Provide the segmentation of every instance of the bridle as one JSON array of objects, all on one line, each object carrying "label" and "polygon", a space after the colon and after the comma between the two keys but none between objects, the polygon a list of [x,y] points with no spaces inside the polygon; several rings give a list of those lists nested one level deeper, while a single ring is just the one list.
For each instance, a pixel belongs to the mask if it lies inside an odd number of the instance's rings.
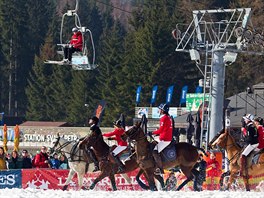
[{"label": "bridle", "polygon": [[140,126],[133,126],[132,128],[125,132],[125,133],[131,141],[132,140],[140,141],[144,139],[146,139],[146,135],[143,133],[144,135],[140,137],[139,134],[140,136],[140,128],[141,130]]},{"label": "bridle", "polygon": [[[56,136],[56,141],[51,149],[51,153],[58,152],[62,152],[60,151],[72,142],[69,141],[62,144],[60,142],[60,138],[61,138],[59,135],[57,138]],[[59,146],[57,149],[56,147],[59,145]]]},{"label": "bridle", "polygon": [[[218,144],[218,146],[223,148],[224,149],[228,152],[228,148],[229,149],[233,147],[237,147],[237,145],[235,141],[233,140],[232,143],[228,144],[228,136],[230,136],[229,138],[233,139],[233,137],[231,135],[229,132],[229,131],[224,132],[226,133],[224,138],[226,139],[222,140],[226,142],[224,142],[224,146],[219,146]],[[227,159],[229,163],[235,159],[239,156],[240,156],[240,155],[242,151],[238,151],[229,159]],[[214,142],[220,138],[220,136],[214,141]]]}]

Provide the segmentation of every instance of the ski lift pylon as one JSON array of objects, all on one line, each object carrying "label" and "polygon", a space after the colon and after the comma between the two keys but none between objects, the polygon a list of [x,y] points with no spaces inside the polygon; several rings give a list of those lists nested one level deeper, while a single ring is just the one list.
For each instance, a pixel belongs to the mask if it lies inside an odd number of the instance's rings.
[{"label": "ski lift pylon", "polygon": [[[75,9],[73,10],[68,10],[63,14],[61,23],[60,36],[60,44],[56,45],[62,49],[57,52],[60,56],[61,55],[65,54],[63,52],[66,45],[63,36],[64,24],[65,17],[74,17],[75,21],[74,27],[78,28],[78,30],[82,33],[83,47],[81,52],[76,52],[72,54],[72,59],[71,64],[65,63],[61,61],[56,61],[48,60],[44,62],[47,64],[67,65],[72,66],[72,69],[77,70],[91,70],[96,69],[98,65],[95,64],[95,50],[92,33],[91,30],[81,25],[80,19],[77,13],[79,6],[79,0],[76,0]],[[90,43],[92,48],[92,55],[91,62],[89,61],[88,54],[87,41],[88,37],[90,39]]]}]

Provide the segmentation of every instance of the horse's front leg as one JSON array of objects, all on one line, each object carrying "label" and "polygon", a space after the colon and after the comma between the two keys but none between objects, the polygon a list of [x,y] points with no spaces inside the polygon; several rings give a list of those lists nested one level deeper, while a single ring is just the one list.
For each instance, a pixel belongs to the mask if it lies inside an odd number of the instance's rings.
[{"label": "horse's front leg", "polygon": [[67,190],[68,186],[74,175],[75,171],[72,169],[70,169],[70,170],[67,177],[66,182],[63,184],[61,185],[63,186],[62,190]]},{"label": "horse's front leg", "polygon": [[[247,173],[245,174],[247,175],[243,175],[243,179],[246,190],[246,191],[250,191],[249,179],[248,181],[249,177]],[[247,170],[246,169],[246,171],[247,171]]]},{"label": "horse's front leg", "polygon": [[237,172],[235,171],[231,171],[230,174],[230,176],[228,180],[227,185],[224,190],[229,190],[232,184],[234,183],[235,179],[237,176],[236,177]]},{"label": "horse's front leg", "polygon": [[94,180],[89,189],[91,190],[94,189],[96,184],[104,178],[109,175],[106,171],[101,171],[101,174]]},{"label": "horse's front leg", "polygon": [[118,190],[117,189],[115,179],[114,174],[110,174],[109,178],[111,182],[113,192],[114,191]]},{"label": "horse's front leg", "polygon": [[219,183],[220,185],[220,190],[225,190],[225,188],[224,181],[225,177],[230,176],[230,171],[227,171],[225,172],[221,175]]},{"label": "horse's front leg", "polygon": [[82,171],[77,173],[78,179],[78,190],[83,189],[85,190],[86,189],[81,187],[83,187],[83,178],[85,174],[85,171]]},{"label": "horse's front leg", "polygon": [[154,179],[154,170],[153,168],[150,168],[146,169],[144,174],[146,178],[148,181],[150,190],[153,191],[157,191],[157,190]]}]

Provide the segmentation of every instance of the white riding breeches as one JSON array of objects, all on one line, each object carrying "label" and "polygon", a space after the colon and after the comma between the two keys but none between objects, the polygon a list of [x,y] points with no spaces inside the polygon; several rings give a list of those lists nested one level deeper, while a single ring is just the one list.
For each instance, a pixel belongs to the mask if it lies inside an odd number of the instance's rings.
[{"label": "white riding breeches", "polygon": [[123,151],[128,147],[126,146],[117,146],[113,151],[114,156],[118,155],[118,154]]},{"label": "white riding breeches", "polygon": [[250,143],[244,150],[242,153],[242,155],[247,156],[248,156],[249,153],[258,147],[259,143],[255,144],[252,145]]},{"label": "white riding breeches", "polygon": [[158,154],[159,153],[170,144],[170,141],[160,141],[154,148],[154,150],[158,150]]}]

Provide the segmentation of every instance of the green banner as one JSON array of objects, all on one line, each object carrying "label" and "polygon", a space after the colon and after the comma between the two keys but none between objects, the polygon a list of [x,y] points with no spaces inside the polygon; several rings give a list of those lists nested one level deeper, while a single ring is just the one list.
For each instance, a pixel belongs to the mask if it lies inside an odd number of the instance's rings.
[{"label": "green banner", "polygon": [[204,99],[205,97],[205,101],[209,101],[209,94],[206,94],[204,98],[204,93],[187,93],[186,98],[186,106],[187,110],[192,111],[198,111],[199,106],[203,103],[203,97]]}]

